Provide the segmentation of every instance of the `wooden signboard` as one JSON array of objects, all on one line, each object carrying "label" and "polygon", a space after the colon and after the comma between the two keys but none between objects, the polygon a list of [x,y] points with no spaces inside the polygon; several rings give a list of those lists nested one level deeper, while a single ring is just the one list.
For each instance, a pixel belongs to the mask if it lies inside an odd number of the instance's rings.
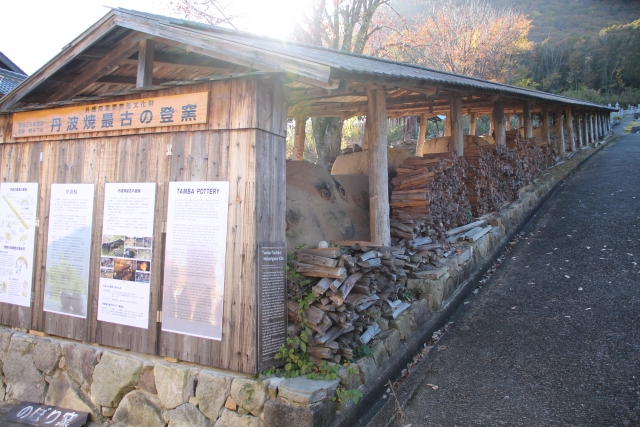
[{"label": "wooden signboard", "polygon": [[175,126],[206,123],[208,115],[208,92],[198,92],[178,95],[148,98],[88,105],[14,113],[13,118],[12,137],[26,137],[69,134],[105,132],[119,130]]},{"label": "wooden signboard", "polygon": [[286,243],[260,243],[258,250],[257,289],[258,295],[258,317],[257,321],[258,363],[259,370],[263,370],[273,366],[281,365],[283,361],[274,358],[287,336],[287,300],[286,277]]}]

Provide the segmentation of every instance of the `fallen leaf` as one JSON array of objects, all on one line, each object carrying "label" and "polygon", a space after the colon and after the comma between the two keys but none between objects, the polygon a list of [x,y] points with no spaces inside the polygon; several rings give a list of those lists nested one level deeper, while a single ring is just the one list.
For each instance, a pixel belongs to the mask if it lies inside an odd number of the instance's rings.
[{"label": "fallen leaf", "polygon": [[590,246],[585,247],[588,249],[590,249]]},{"label": "fallen leaf", "polygon": [[591,310],[591,308],[586,308],[586,311]]},{"label": "fallen leaf", "polygon": [[433,390],[437,390],[440,388],[436,385],[428,383],[427,386],[431,387]]},{"label": "fallen leaf", "polygon": [[583,291],[583,289],[584,288],[580,287],[579,286],[578,291]]},{"label": "fallen leaf", "polygon": [[565,275],[565,278],[569,279],[571,277],[569,275]]},{"label": "fallen leaf", "polygon": [[518,307],[516,306],[511,307],[512,310],[514,310]]}]

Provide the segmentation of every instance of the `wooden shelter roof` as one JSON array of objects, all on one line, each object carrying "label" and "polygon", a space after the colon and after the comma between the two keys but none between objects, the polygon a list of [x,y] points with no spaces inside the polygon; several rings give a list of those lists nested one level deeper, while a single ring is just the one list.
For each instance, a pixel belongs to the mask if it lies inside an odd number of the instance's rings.
[{"label": "wooden shelter roof", "polygon": [[[416,66],[295,42],[276,39],[184,20],[118,8],[110,10],[105,16],[68,45],[53,59],[19,85],[13,92],[0,101],[0,112],[50,107],[140,91],[258,73],[276,73],[283,76],[288,87],[290,115],[347,117],[366,114],[367,106],[366,90],[373,85],[385,87],[387,94],[387,109],[390,116],[413,115],[425,112],[436,113],[449,109],[449,98],[454,94],[463,97],[463,109],[468,112],[487,112],[492,102],[500,97],[506,98],[506,111],[523,103],[538,104],[558,104],[587,109],[613,110],[605,106],[561,96],[458,75]],[[141,40],[153,40],[155,44],[152,87],[136,88],[138,46]]]}]

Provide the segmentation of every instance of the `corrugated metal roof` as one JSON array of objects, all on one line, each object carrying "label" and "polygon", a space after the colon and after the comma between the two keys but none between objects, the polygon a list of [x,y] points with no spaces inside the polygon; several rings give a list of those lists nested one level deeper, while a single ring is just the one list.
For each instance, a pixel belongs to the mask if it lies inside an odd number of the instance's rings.
[{"label": "corrugated metal roof", "polygon": [[315,63],[329,66],[333,69],[356,75],[382,77],[390,80],[397,79],[413,79],[419,81],[458,87],[461,89],[491,91],[514,97],[561,103],[571,105],[601,108],[610,108],[602,105],[550,93],[513,86],[455,74],[410,64],[396,62],[380,58],[354,54],[348,52],[296,42],[276,39],[241,31],[222,28],[179,19],[119,8],[115,11],[155,20],[159,23],[174,25],[210,34],[212,43],[218,38],[251,46]]}]

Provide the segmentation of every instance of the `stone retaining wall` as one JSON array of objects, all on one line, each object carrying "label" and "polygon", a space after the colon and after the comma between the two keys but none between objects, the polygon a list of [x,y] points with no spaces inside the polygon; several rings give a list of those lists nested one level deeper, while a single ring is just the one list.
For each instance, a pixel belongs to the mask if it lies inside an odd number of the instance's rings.
[{"label": "stone retaining wall", "polygon": [[382,332],[377,336],[371,356],[362,358],[355,363],[356,369],[341,368],[338,380],[320,381],[306,379],[258,378],[183,362],[173,363],[158,357],[91,345],[0,327],[0,402],[28,401],[49,404],[91,413],[92,422],[106,426],[185,427],[263,427],[297,427],[338,425],[351,422],[357,409],[352,402],[337,403],[334,399],[335,390],[341,384],[348,389],[361,389],[365,395],[384,383],[398,361],[411,356],[409,342],[423,336],[428,328],[433,328],[438,312],[449,304],[456,290],[494,257],[497,250],[523,221],[540,200],[584,158],[591,154],[591,149],[561,167],[566,171],[542,179],[537,183],[521,190],[519,199],[500,212],[485,218],[494,228],[475,243],[459,244],[459,250],[443,261],[444,266],[437,270],[430,270],[430,277],[409,276],[406,287],[421,291],[409,309],[393,320],[378,319]]}]

